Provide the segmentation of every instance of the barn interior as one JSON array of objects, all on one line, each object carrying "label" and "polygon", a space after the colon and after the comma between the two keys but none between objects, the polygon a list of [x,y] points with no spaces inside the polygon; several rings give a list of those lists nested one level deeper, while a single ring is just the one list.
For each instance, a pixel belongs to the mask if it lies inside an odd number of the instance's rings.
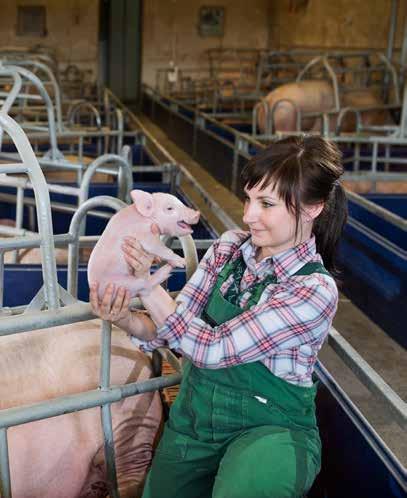
[{"label": "barn interior", "polygon": [[[166,237],[164,243],[186,259],[186,269],[175,269],[165,285],[176,296],[208,248],[225,230],[246,229],[242,219],[244,196],[239,174],[247,162],[276,141],[288,135],[318,135],[334,141],[342,152],[345,171],[342,177],[350,212],[337,255],[340,269],[338,310],[314,370],[318,381],[317,410],[323,448],[322,469],[306,497],[313,498],[407,497],[407,363],[405,322],[407,257],[407,3],[397,0],[367,2],[308,0],[213,0],[207,3],[200,0],[3,0],[0,19],[0,346],[0,370],[7,381],[0,388],[0,497],[82,497],[85,483],[104,483],[95,496],[141,496],[146,473],[129,484],[123,477],[118,443],[119,404],[159,392],[164,420],[179,391],[183,365],[177,353],[160,347],[151,354],[151,372],[147,377],[121,376],[120,351],[135,362],[141,352],[114,324],[95,318],[90,306],[87,267],[90,254],[112,216],[131,203],[131,190],[172,193],[188,206],[200,211],[201,218],[191,237]],[[96,438],[100,477],[91,476],[86,458],[79,458],[84,471],[75,470],[61,457],[50,470],[45,463],[30,477],[30,459],[49,460],[50,454],[67,455],[69,443],[49,442],[47,423],[80,413],[91,413],[102,420]],[[68,329],[76,332],[89,322],[96,344],[85,343],[86,351],[70,347]],[[73,423],[80,435],[72,455],[86,453],[84,433],[92,433],[86,416]],[[55,358],[41,356],[41,348],[49,346],[51,330],[60,331],[61,349],[54,345]],[[39,379],[55,367],[63,382],[55,388],[39,388],[52,382]],[[77,371],[87,382],[73,381],[61,365],[77,364]],[[86,356],[92,348],[95,367],[87,378]],[[153,453],[161,430],[155,428],[151,444]],[[131,305],[138,310],[142,302],[135,297]],[[49,475],[63,476],[51,485]],[[30,458],[19,457],[25,446]],[[55,426],[55,434],[63,434],[65,429]]]}]

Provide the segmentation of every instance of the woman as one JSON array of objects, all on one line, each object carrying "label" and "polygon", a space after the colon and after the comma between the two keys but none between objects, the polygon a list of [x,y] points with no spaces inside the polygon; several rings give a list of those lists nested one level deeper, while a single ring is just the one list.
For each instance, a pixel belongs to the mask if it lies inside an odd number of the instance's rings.
[{"label": "woman", "polygon": [[[335,144],[320,137],[285,137],[250,160],[242,172],[245,200],[243,222],[248,225],[249,232],[229,231],[213,244],[200,263],[198,269],[174,302],[161,286],[141,298],[149,315],[127,312],[129,296],[121,288],[113,300],[113,287],[107,290],[101,302],[97,298],[97,287],[91,290],[92,305],[96,314],[115,323],[131,334],[145,340],[144,349],[151,350],[163,344],[181,353],[187,360],[179,393],[174,403],[145,486],[143,498],[174,497],[178,498],[211,497],[215,498],[300,497],[309,489],[319,471],[321,446],[316,422],[314,401],[316,390],[312,375],[318,352],[329,331],[337,306],[338,292],[333,278],[335,249],[347,216],[345,193],[337,181],[343,172],[340,153]],[[127,263],[138,273],[149,271],[151,259],[134,240],[127,240],[123,247]]]}]

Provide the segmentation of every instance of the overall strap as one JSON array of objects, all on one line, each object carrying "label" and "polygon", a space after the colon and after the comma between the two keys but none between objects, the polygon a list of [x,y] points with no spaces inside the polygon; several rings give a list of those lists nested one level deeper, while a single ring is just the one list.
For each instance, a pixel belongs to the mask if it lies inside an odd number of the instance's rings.
[{"label": "overall strap", "polygon": [[[220,273],[206,306],[201,315],[201,318],[212,326],[216,326],[237,316],[254,305],[256,305],[265,289],[270,283],[277,283],[276,275],[270,275],[250,288],[246,289],[243,292],[253,291],[245,307],[242,308],[237,305],[238,298],[241,293],[236,291],[236,286],[240,286],[240,282],[242,274],[242,264],[244,265],[243,259],[241,258],[233,262],[228,262]],[[292,276],[299,275],[309,275],[313,273],[320,273],[330,275],[321,263],[317,262],[309,262],[302,267]],[[232,273],[238,274],[240,278],[239,282],[234,282],[226,292],[224,296],[219,292],[222,285]]]},{"label": "overall strap", "polygon": [[[247,303],[245,310],[256,304],[259,300],[263,292],[268,285],[272,283],[277,283],[277,279],[275,275],[270,275],[260,282],[254,287],[253,292]],[[320,262],[309,262],[299,269],[293,276],[303,276],[310,275],[314,273],[320,273],[330,275],[329,273]]]}]

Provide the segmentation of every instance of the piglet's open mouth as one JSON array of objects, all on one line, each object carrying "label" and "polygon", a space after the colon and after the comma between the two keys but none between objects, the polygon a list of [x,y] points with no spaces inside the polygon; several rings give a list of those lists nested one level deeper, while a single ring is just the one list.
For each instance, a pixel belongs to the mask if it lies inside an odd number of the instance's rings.
[{"label": "piglet's open mouth", "polygon": [[183,229],[186,230],[191,230],[191,226],[187,223],[184,221],[180,221],[176,223],[178,224],[177,225]]}]

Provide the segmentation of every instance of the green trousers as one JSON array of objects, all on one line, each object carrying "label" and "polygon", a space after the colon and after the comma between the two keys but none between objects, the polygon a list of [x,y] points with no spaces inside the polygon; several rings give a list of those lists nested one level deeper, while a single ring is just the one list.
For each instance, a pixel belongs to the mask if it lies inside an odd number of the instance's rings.
[{"label": "green trousers", "polygon": [[146,482],[143,498],[289,498],[302,497],[311,486],[320,468],[320,440],[315,418],[315,387],[308,388],[292,385],[273,375],[260,362],[216,370],[200,369],[188,363],[185,369],[180,391],[173,406]]}]

